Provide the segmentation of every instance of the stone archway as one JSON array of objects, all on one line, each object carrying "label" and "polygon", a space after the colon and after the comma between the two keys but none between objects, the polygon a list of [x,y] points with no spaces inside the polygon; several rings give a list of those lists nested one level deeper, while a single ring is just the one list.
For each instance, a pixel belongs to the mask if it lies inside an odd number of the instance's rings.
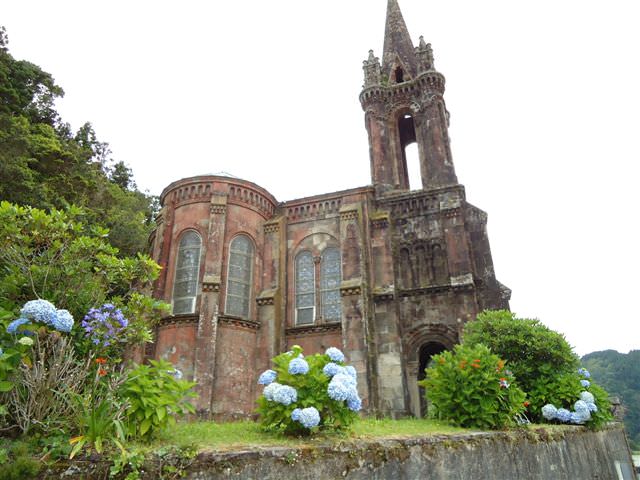
[{"label": "stone archway", "polygon": [[407,335],[405,342],[405,352],[407,352],[407,362],[406,377],[410,402],[409,410],[415,417],[422,417],[426,412],[427,405],[424,396],[424,389],[418,386],[418,381],[424,379],[424,372],[432,356],[447,350],[451,350],[458,341],[459,335],[456,327],[443,324],[426,324],[415,329]]}]

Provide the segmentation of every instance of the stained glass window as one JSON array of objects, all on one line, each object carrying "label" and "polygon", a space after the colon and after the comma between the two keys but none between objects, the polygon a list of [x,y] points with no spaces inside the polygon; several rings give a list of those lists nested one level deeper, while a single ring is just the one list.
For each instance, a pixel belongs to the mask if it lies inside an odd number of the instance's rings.
[{"label": "stained glass window", "polygon": [[325,321],[339,321],[341,318],[341,297],[340,293],[341,271],[341,262],[340,253],[337,248],[326,248],[322,255],[320,277],[322,316]]},{"label": "stained glass window", "polygon": [[195,312],[195,306],[198,288],[198,282],[200,262],[201,243],[201,239],[199,234],[193,231],[189,231],[182,236],[179,246],[176,262],[176,266],[173,289],[173,314],[186,314]]},{"label": "stained glass window", "polygon": [[231,242],[230,249],[227,282],[225,313],[244,318],[249,318],[252,277],[252,269],[254,257],[254,247],[252,242],[246,235],[239,235]]},{"label": "stained glass window", "polygon": [[296,324],[302,325],[307,324],[313,324],[315,315],[315,278],[313,257],[309,251],[302,251],[296,258],[295,264],[296,306]]}]

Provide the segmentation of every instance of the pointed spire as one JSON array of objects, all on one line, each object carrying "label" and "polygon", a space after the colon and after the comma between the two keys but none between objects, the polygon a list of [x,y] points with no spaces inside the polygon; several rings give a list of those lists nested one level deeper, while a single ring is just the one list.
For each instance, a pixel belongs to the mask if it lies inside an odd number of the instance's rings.
[{"label": "pointed spire", "polygon": [[[398,4],[397,0],[388,0],[386,23],[384,46],[382,69],[384,74],[391,79],[391,70],[400,67],[408,70],[407,72],[411,77],[415,77],[417,73],[417,61],[410,35]],[[398,58],[400,61],[400,66],[398,63]]]}]

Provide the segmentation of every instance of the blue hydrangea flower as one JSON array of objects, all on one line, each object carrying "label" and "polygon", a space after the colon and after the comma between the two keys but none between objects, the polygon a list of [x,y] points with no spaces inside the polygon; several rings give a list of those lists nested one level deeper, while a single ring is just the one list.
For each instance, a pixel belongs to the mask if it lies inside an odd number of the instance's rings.
[{"label": "blue hydrangea flower", "polygon": [[264,385],[268,385],[272,383],[276,380],[277,376],[277,373],[273,370],[265,370],[260,376],[258,380],[258,384]]},{"label": "blue hydrangea flower", "polygon": [[351,376],[345,373],[338,373],[332,378],[332,382],[339,382],[351,387],[355,387],[357,384],[355,379]]},{"label": "blue hydrangea flower", "polygon": [[581,400],[588,404],[589,403],[595,403],[595,399],[592,393],[586,391],[582,391],[580,395],[580,400]]},{"label": "blue hydrangea flower", "polygon": [[[285,385],[280,385],[273,393],[273,401],[287,406],[297,401],[297,391],[293,387]],[[265,389],[269,387],[267,386]]]},{"label": "blue hydrangea flower", "polygon": [[180,380],[183,378],[183,374],[182,371],[176,368],[172,369],[174,370],[170,370],[166,372],[173,376],[176,380]]},{"label": "blue hydrangea flower", "polygon": [[579,400],[575,402],[574,406],[574,410],[577,412],[588,412],[588,407],[586,402],[582,400]]},{"label": "blue hydrangea flower", "polygon": [[345,372],[346,374],[350,376],[355,380],[357,380],[357,373],[356,369],[352,366],[346,366],[345,368],[344,366]]},{"label": "blue hydrangea flower", "polygon": [[18,332],[17,331],[20,326],[30,324],[31,322],[32,321],[26,318],[19,318],[10,323],[7,327],[7,332],[10,334],[14,335]]},{"label": "blue hydrangea flower", "polygon": [[274,401],[274,396],[275,392],[282,386],[279,383],[275,382],[268,384],[264,389],[263,392],[264,397],[269,401]]},{"label": "blue hydrangea flower", "polygon": [[581,383],[582,387],[587,388],[590,386],[590,381],[584,379],[579,382]]},{"label": "blue hydrangea flower", "polygon": [[331,347],[326,350],[325,354],[329,356],[329,357],[333,362],[337,362],[339,363],[344,361],[345,357],[343,353],[338,349],[334,347]]},{"label": "blue hydrangea flower", "polygon": [[20,312],[21,317],[29,319],[35,322],[42,323],[46,325],[51,325],[57,316],[57,309],[52,303],[46,300],[39,299],[26,302]]},{"label": "blue hydrangea flower", "polygon": [[303,411],[299,408],[297,408],[293,410],[291,414],[291,419],[294,421],[298,421],[300,420],[300,416],[302,412]]},{"label": "blue hydrangea flower", "polygon": [[587,405],[590,413],[594,413],[598,411],[598,408],[596,404],[592,402],[587,402]]},{"label": "blue hydrangea flower", "polygon": [[571,412],[569,422],[575,424],[580,424],[584,423],[584,420],[581,414],[577,412]]},{"label": "blue hydrangea flower", "polygon": [[554,405],[550,404],[547,404],[542,407],[542,414],[545,419],[550,420],[555,420],[557,417],[557,409]]},{"label": "blue hydrangea flower", "polygon": [[568,409],[561,408],[557,410],[556,419],[564,423],[569,422],[571,419],[571,413]]},{"label": "blue hydrangea flower", "polygon": [[320,421],[320,415],[318,411],[315,407],[310,407],[308,408],[304,408],[300,413],[298,421],[306,428],[310,429],[319,425]]},{"label": "blue hydrangea flower", "polygon": [[578,371],[579,374],[585,378],[587,378],[587,379],[591,377],[590,372],[585,368],[580,368]]},{"label": "blue hydrangea flower", "polygon": [[308,365],[307,361],[302,358],[298,357],[290,361],[288,368],[289,373],[295,375],[308,373],[309,369],[309,365]]},{"label": "blue hydrangea flower", "polygon": [[332,377],[342,371],[342,367],[336,364],[337,363],[330,362],[325,365],[323,369],[323,373],[328,377]]},{"label": "blue hydrangea flower", "polygon": [[362,402],[359,396],[356,394],[354,397],[348,398],[347,403],[348,408],[353,411],[356,412],[360,411],[362,407]]},{"label": "blue hydrangea flower", "polygon": [[57,330],[61,332],[68,333],[70,332],[74,324],[74,319],[70,312],[66,310],[57,310],[57,314],[55,318],[52,322],[52,326]]},{"label": "blue hydrangea flower", "polygon": [[328,396],[332,399],[338,401],[343,401],[349,398],[351,394],[351,390],[350,386],[344,383],[339,381],[335,381],[336,376],[328,385],[327,390]]}]

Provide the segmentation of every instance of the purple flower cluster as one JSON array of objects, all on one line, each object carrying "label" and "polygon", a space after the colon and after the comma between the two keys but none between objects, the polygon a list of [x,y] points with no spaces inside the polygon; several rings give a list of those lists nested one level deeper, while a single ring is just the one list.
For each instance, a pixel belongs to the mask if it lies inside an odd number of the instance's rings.
[{"label": "purple flower cluster", "polygon": [[110,304],[105,304],[98,309],[92,308],[84,318],[81,324],[85,331],[85,336],[89,337],[94,345],[107,347],[119,341],[118,336],[125,330],[128,325],[128,321],[124,316],[121,310]]}]

